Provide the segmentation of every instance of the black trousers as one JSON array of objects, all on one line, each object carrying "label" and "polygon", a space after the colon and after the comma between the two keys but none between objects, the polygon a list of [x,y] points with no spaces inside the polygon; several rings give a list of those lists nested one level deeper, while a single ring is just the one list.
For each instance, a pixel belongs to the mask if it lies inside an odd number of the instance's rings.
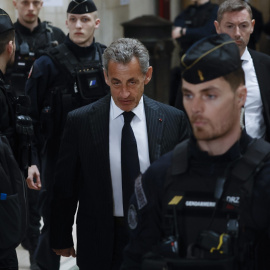
[{"label": "black trousers", "polygon": [[41,217],[39,213],[38,205],[38,201],[39,191],[28,189],[27,196],[28,194],[28,208],[29,212],[28,225],[26,232],[26,234],[22,244],[26,249],[28,249],[31,254],[34,254],[34,252],[37,246],[38,240],[38,238],[40,234],[40,221]]},{"label": "black trousers", "polygon": [[18,270],[18,261],[17,256],[15,248],[14,250],[10,250],[12,251],[6,255],[5,258],[1,259],[0,260],[0,270]]},{"label": "black trousers", "polygon": [[55,254],[52,249],[50,245],[50,229],[51,207],[51,195],[52,193],[45,190],[41,190],[39,199],[41,203],[39,206],[40,207],[42,218],[43,216],[43,221],[44,225],[41,231],[41,233],[39,237],[37,247],[35,252],[34,257],[39,267],[43,270],[59,270],[60,266],[60,256]]},{"label": "black trousers", "polygon": [[121,265],[123,261],[123,251],[125,247],[128,243],[128,232],[126,220],[122,217],[115,217],[114,220],[114,246],[113,250],[112,263],[111,270],[119,270]]}]

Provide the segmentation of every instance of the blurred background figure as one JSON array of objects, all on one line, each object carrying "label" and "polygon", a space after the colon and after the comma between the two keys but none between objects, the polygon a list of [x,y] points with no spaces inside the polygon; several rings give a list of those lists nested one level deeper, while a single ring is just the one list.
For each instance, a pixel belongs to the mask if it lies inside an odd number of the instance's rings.
[{"label": "blurred background figure", "polygon": [[34,61],[36,59],[40,56],[42,51],[48,48],[56,46],[64,41],[65,35],[62,30],[56,27],[52,26],[49,22],[45,21],[41,22],[39,18],[39,14],[43,4],[43,0],[13,0],[13,4],[17,12],[18,16],[17,20],[14,24],[16,37],[16,45],[15,63],[12,69],[8,71],[8,75],[12,90],[18,95],[23,93],[24,95],[25,85],[29,72]]},{"label": "blurred background figure", "polygon": [[256,46],[256,45],[260,40],[262,32],[263,32],[264,24],[262,12],[250,4],[250,0],[242,0],[244,1],[250,5],[253,16],[253,18],[255,21],[254,29],[252,34],[250,35],[250,39],[248,44],[248,48],[255,50],[257,49]]},{"label": "blurred background figure", "polygon": [[[39,18],[39,14],[43,4],[43,0],[13,0],[13,5],[17,11],[18,16],[17,20],[14,24],[15,32],[16,49],[15,56],[15,62],[11,69],[7,69],[7,81],[10,86],[10,91],[14,96],[24,95],[25,91],[25,85],[32,65],[35,59],[36,59],[40,56],[42,51],[63,42],[65,38],[65,34],[59,28],[52,26],[49,22],[43,21],[42,23]],[[33,257],[40,232],[40,216],[37,205],[38,205],[38,192],[30,189],[28,193],[29,209],[29,222],[26,236],[22,243],[22,246],[29,251],[31,268],[33,270],[39,270]]]},{"label": "blurred background figure", "polygon": [[[183,57],[182,56],[192,44],[204,37],[208,36],[215,33],[214,21],[216,20],[217,15],[218,5],[213,3],[209,0],[190,0],[191,4],[176,17],[174,21],[174,28],[172,31],[172,38],[176,40],[180,47],[180,58]],[[181,88],[181,71],[180,66],[175,67],[171,72],[170,89],[169,100],[169,104],[183,110],[182,99],[181,91],[178,90]],[[180,65],[180,59],[179,60],[179,65]]]}]

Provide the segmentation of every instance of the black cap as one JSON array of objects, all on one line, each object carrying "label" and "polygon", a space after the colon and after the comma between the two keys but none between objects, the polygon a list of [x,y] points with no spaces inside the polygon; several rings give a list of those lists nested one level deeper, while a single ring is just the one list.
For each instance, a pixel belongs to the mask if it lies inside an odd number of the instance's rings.
[{"label": "black cap", "polygon": [[14,28],[14,26],[9,16],[4,10],[0,8],[0,34],[1,34],[9,30],[15,29]]},{"label": "black cap", "polygon": [[186,53],[181,59],[182,78],[188,82],[194,84],[202,83],[228,74],[236,70],[241,67],[240,53],[238,47],[232,39],[226,34],[216,34],[211,36],[204,38],[200,40],[191,46]]},{"label": "black cap", "polygon": [[98,10],[97,9],[96,6],[93,1],[89,0],[72,0],[69,4],[67,11],[67,13],[76,14],[80,14],[91,13]]}]

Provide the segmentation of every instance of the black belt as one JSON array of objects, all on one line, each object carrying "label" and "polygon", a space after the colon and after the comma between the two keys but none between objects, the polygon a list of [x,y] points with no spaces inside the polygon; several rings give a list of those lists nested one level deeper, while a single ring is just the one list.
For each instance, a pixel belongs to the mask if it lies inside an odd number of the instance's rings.
[{"label": "black belt", "polygon": [[123,217],[114,217],[114,224],[117,226],[125,226],[125,218]]}]

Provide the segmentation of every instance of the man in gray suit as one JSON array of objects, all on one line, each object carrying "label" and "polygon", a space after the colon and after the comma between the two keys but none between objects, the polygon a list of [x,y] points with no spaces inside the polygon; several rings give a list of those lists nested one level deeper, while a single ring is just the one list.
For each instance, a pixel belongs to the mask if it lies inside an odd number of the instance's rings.
[{"label": "man in gray suit", "polygon": [[[143,173],[151,163],[170,150],[179,142],[187,138],[190,132],[189,124],[183,112],[177,109],[153,100],[143,95],[144,87],[152,78],[152,68],[149,64],[149,53],[142,43],[134,39],[122,38],[112,43],[103,53],[105,81],[110,86],[111,94],[94,103],[71,112],[68,116],[61,144],[55,180],[54,195],[52,206],[51,244],[56,254],[64,256],[77,256],[77,264],[81,270],[98,269],[119,269],[122,259],[122,251],[128,240],[126,225],[124,200],[125,196],[123,164],[131,155],[131,150],[124,159],[122,153],[126,150],[123,146],[124,119],[125,112],[132,112],[134,116],[130,123],[137,151],[137,156],[139,164],[139,172]],[[77,217],[77,252],[75,252],[72,236],[72,227],[78,201],[79,205]],[[129,183],[132,191],[134,181]],[[136,165],[132,162],[130,170]]]}]

